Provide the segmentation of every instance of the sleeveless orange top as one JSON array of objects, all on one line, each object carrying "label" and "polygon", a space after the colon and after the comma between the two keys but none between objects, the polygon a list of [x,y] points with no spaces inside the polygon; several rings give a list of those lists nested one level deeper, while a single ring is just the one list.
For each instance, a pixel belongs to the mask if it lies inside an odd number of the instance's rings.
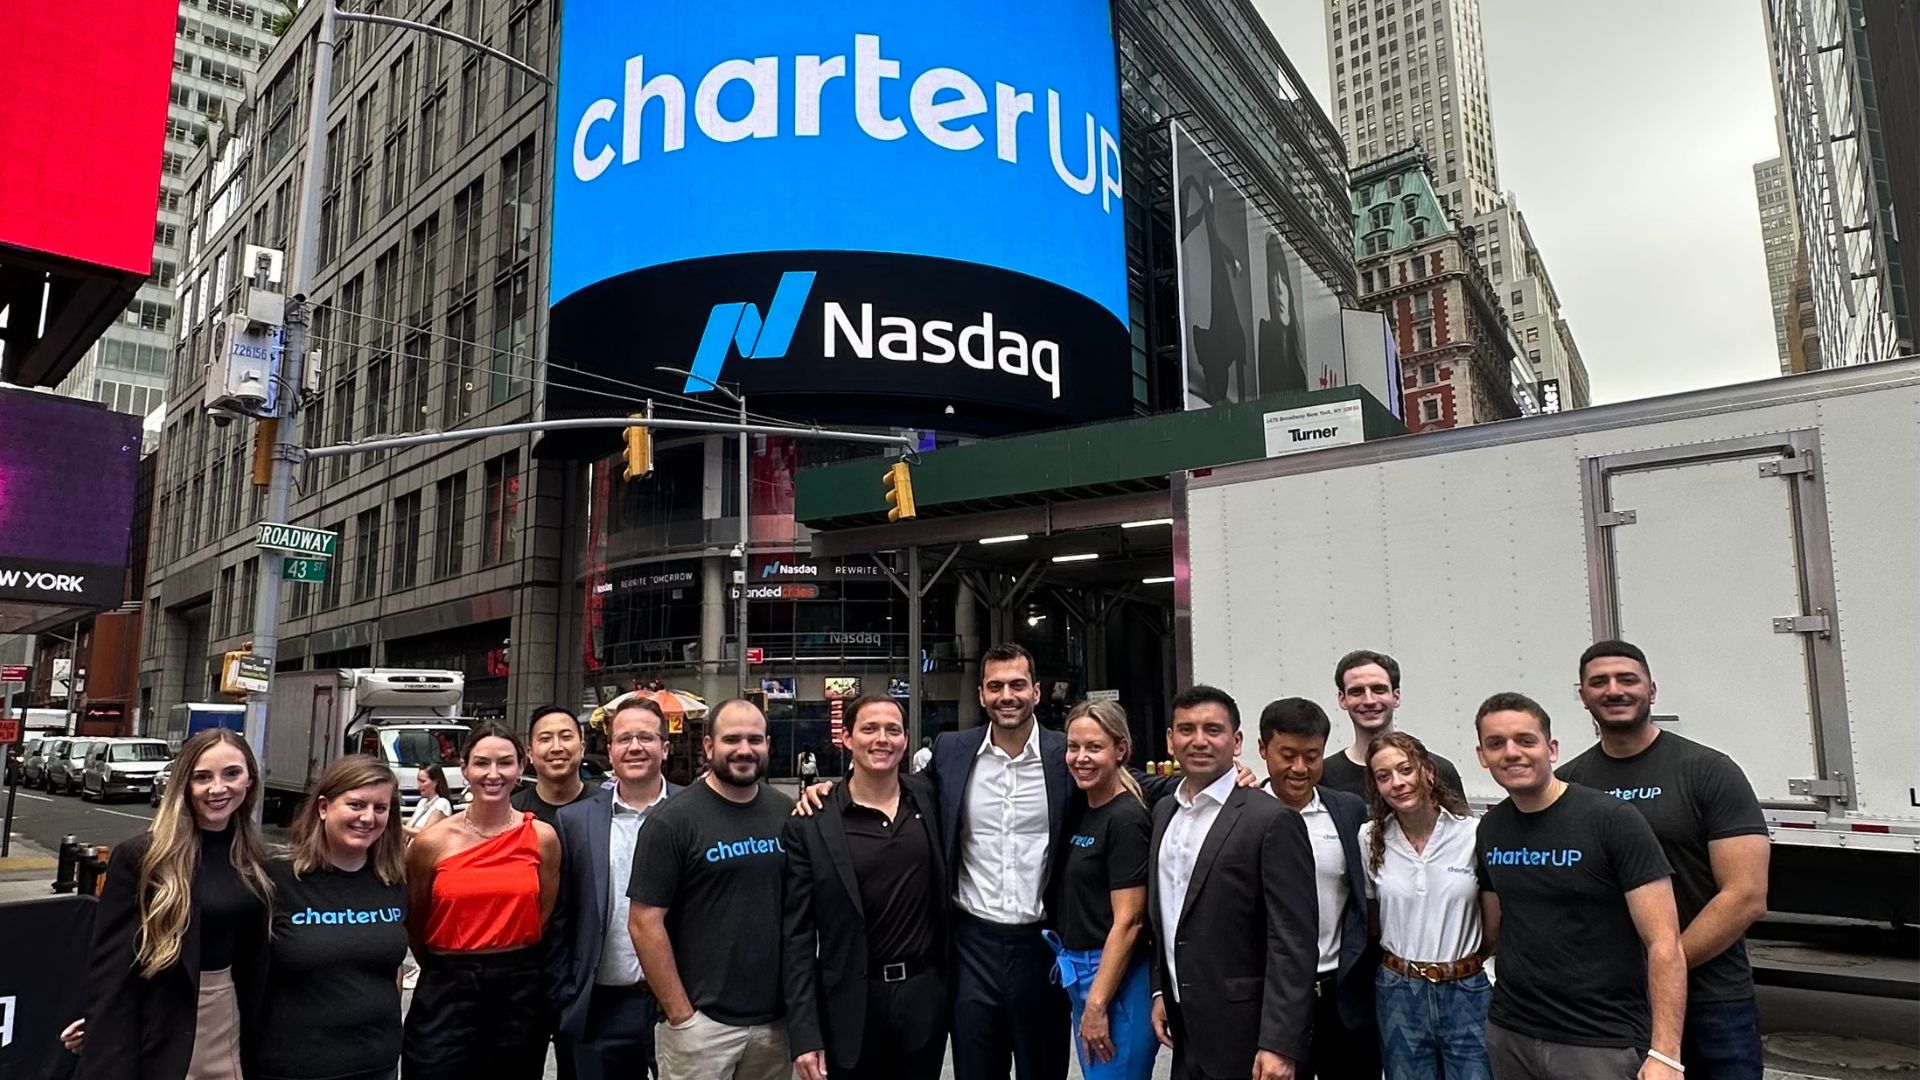
[{"label": "sleeveless orange top", "polygon": [[522,812],[522,824],[439,862],[435,869],[425,941],[435,952],[454,953],[511,949],[535,944],[541,937],[540,900],[540,848],[532,812]]}]

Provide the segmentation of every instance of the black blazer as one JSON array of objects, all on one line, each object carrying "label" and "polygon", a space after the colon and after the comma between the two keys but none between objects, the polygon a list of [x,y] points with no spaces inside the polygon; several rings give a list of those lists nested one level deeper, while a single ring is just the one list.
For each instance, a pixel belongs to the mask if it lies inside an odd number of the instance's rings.
[{"label": "black blazer", "polygon": [[[586,798],[558,809],[555,826],[562,850],[562,872],[556,904],[544,936],[546,964],[553,1003],[559,1014],[560,1031],[576,1038],[583,1037],[594,981],[604,949],[612,884],[610,841],[614,791],[606,788]],[[683,788],[665,781],[665,796],[670,797]]]},{"label": "black blazer", "polygon": [[1307,1058],[1313,1018],[1313,992],[1318,956],[1317,902],[1311,844],[1301,816],[1264,791],[1235,787],[1222,806],[1198,852],[1183,908],[1175,926],[1163,925],[1158,870],[1165,831],[1179,804],[1168,799],[1155,806],[1148,908],[1155,933],[1152,970],[1155,990],[1166,991],[1170,981],[1162,942],[1175,941],[1185,1051],[1208,1076],[1240,1076],[1249,1069],[1258,1050],[1272,1051],[1299,1063]]},{"label": "black blazer", "polygon": [[[199,966],[201,915],[196,898],[178,961],[149,980],[133,970],[139,919],[137,884],[139,863],[151,846],[151,834],[142,834],[116,847],[111,854],[96,914],[89,973],[86,1044],[77,1073],[84,1080],[181,1080],[186,1076],[195,1042],[200,974]],[[268,922],[264,914],[254,931],[239,935],[232,969],[244,1048],[250,1027],[249,1018],[262,995],[266,975]]]},{"label": "black blazer", "polygon": [[1350,793],[1321,786],[1318,790],[1323,804],[1334,823],[1345,854],[1349,892],[1341,923],[1341,950],[1337,972],[1338,1000],[1342,1022],[1351,1030],[1366,1031],[1375,1027],[1374,980],[1379,962],[1379,950],[1368,934],[1365,864],[1358,843],[1358,828],[1369,817],[1365,801]]},{"label": "black blazer", "polygon": [[[846,783],[837,784],[818,814],[790,819],[781,838],[786,850],[783,966],[789,1047],[792,1057],[824,1048],[831,1066],[841,1068],[857,1065],[864,1040],[869,958],[863,910],[843,818],[852,797]],[[949,886],[934,810],[936,802],[930,783],[918,774],[902,775],[902,814],[910,808],[921,815],[931,840],[926,871],[931,877],[935,924],[933,956],[944,960],[947,947],[946,908]]]}]

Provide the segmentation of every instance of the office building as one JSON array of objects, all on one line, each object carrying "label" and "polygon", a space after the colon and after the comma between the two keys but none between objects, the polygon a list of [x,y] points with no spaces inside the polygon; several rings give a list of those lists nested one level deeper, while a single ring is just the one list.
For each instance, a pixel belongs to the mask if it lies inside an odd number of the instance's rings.
[{"label": "office building", "polygon": [[1754,180],[1779,361],[1783,375],[1792,370],[1788,340],[1788,312],[1800,247],[1798,222],[1793,201],[1790,179],[1783,158],[1776,157],[1754,165]]},{"label": "office building", "polygon": [[1591,403],[1588,374],[1561,309],[1559,295],[1515,195],[1509,192],[1488,211],[1465,220],[1475,239],[1477,259],[1494,285],[1498,300],[1515,335],[1534,384],[1561,409],[1583,408]]}]

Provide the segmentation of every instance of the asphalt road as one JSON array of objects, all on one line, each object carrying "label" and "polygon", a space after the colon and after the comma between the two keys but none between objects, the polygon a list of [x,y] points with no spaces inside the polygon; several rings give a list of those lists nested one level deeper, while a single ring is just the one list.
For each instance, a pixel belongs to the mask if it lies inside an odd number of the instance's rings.
[{"label": "asphalt road", "polygon": [[[57,851],[64,837],[71,834],[81,843],[115,845],[146,830],[153,812],[144,799],[115,802],[101,805],[84,802],[77,796],[53,795],[21,788],[15,792],[13,833],[16,840],[23,838],[47,851]],[[0,787],[0,813],[5,811],[6,790]]]}]

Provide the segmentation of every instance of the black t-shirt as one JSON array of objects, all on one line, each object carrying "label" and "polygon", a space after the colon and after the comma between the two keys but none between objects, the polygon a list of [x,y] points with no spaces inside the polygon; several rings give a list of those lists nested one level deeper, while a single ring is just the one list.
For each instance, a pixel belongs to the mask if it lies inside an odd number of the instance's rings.
[{"label": "black t-shirt", "polygon": [[[1751,786],[1741,769],[1727,755],[1671,732],[1661,732],[1647,748],[1633,758],[1613,759],[1597,744],[1558,770],[1562,779],[1606,792],[1628,803],[1645,816],[1671,865],[1680,925],[1684,930],[1718,891],[1709,856],[1708,842],[1734,836],[1769,834],[1766,820]],[[1713,1002],[1751,998],[1755,992],[1744,936],[1712,959],[1690,969],[1688,1002]]]},{"label": "black t-shirt", "polygon": [[[1331,749],[1323,756],[1323,774],[1319,785],[1347,792],[1368,800],[1371,785],[1367,769],[1352,762],[1347,755],[1345,748]],[[1452,762],[1438,754],[1430,752],[1442,785],[1457,793],[1464,795],[1464,789],[1459,772]]]},{"label": "black t-shirt", "polygon": [[945,900],[940,884],[931,879],[932,825],[903,791],[893,821],[880,810],[849,801],[843,812],[843,823],[858,888],[868,937],[869,966],[901,962],[923,963],[934,958],[936,906]]},{"label": "black t-shirt", "polygon": [[1642,817],[1613,797],[1578,785],[1567,785],[1562,795],[1545,810],[1525,814],[1506,799],[1487,813],[1477,829],[1476,862],[1480,888],[1498,894],[1500,913],[1497,981],[1488,1019],[1520,1035],[1572,1045],[1646,1049],[1651,1037],[1645,953],[1625,898],[1626,892],[1671,875],[1653,831]]},{"label": "black t-shirt", "polygon": [[289,860],[271,862],[267,870],[276,890],[268,977],[259,1009],[263,1033],[255,1052],[258,1064],[248,1075],[266,1080],[324,1080],[390,1069],[401,1052],[400,990],[395,980],[407,950],[404,884],[383,884],[370,867],[350,873],[327,868],[295,877]]},{"label": "black t-shirt", "polygon": [[635,903],[667,909],[666,924],[678,971],[692,1005],[712,1019],[731,1026],[747,1026],[775,1021],[785,1013],[780,981],[785,850],[780,838],[794,801],[763,783],[752,802],[739,805],[719,795],[703,777],[653,811],[640,835],[628,894]]},{"label": "black t-shirt", "polygon": [[1065,948],[1076,950],[1102,949],[1113,923],[1111,891],[1146,886],[1152,821],[1147,809],[1129,793],[1124,792],[1100,806],[1085,808],[1068,839],[1061,865],[1055,925]]},{"label": "black t-shirt", "polygon": [[[539,797],[537,785],[529,785],[514,793],[510,798],[510,805],[517,810],[532,812],[537,819],[551,826],[557,826],[557,816],[560,806],[549,803]],[[571,802],[581,802],[594,796],[600,789],[593,785],[583,783],[581,791]]]}]

